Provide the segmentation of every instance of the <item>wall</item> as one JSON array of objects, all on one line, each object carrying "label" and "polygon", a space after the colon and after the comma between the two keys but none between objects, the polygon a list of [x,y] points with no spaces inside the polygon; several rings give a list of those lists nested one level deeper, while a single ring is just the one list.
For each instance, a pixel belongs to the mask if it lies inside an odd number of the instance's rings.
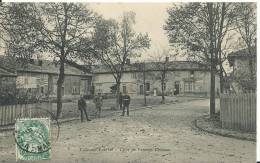
[{"label": "wall", "polygon": [[[105,94],[109,94],[111,93],[111,89],[110,87],[116,84],[116,82],[113,75],[111,74],[95,74],[92,81],[95,88],[95,93],[99,93],[98,92]],[[120,90],[123,91],[124,86],[126,86],[126,91],[130,94],[136,94],[136,78],[131,74],[133,73],[124,73],[122,77],[121,82]]]},{"label": "wall", "polygon": [[[191,71],[172,71],[167,73],[166,94],[173,94],[175,87],[175,82],[179,82],[180,89],[179,90],[179,94],[183,95],[186,94],[196,94],[209,95],[210,91],[210,72],[204,71],[194,71],[192,76]],[[123,74],[121,82],[121,91],[123,91],[123,87],[126,86],[127,92],[131,94],[140,94],[141,91],[139,86],[143,85],[143,72],[127,72]],[[93,78],[93,83],[96,92],[100,92],[104,94],[111,93],[110,87],[116,83],[114,78],[112,74],[95,74]],[[160,74],[160,72],[151,71],[146,73],[146,83],[150,83],[150,90],[146,94],[153,94],[153,90],[156,89],[158,94],[162,93],[161,92],[161,83],[158,77]],[[220,77],[216,76],[216,92],[220,89],[219,82],[219,78]],[[190,85],[191,91],[187,90],[188,86],[187,87],[187,82],[193,82]]]},{"label": "wall", "polygon": [[[50,74],[30,73],[18,73],[18,78],[17,76],[16,82],[17,88],[24,91],[28,91],[33,94],[44,97],[44,96],[49,97],[56,98],[57,86],[58,75],[54,74]],[[63,92],[64,98],[69,98],[74,96],[79,97],[81,93],[82,94],[86,94],[89,90],[90,84],[90,78],[86,77],[65,75],[65,77],[63,87]],[[82,87],[85,86],[81,90],[81,85]],[[80,80],[83,79],[84,77],[84,80]]]},{"label": "wall", "polygon": [[[235,76],[239,74],[238,73],[242,72],[244,73],[248,73],[250,72],[249,65],[249,60],[246,58],[235,58],[234,61],[234,68],[233,66],[234,74]],[[256,73],[256,59],[254,59],[253,62],[253,68]]]},{"label": "wall", "polygon": [[[241,58],[238,57],[234,59],[233,72],[234,82],[232,83],[233,87],[235,90],[235,92],[243,92],[243,86],[245,90],[246,89],[250,88],[250,82],[253,89],[255,87],[255,83],[250,81],[249,79],[251,78],[250,73],[249,59],[247,58]],[[253,71],[255,75],[256,73],[256,59],[254,59],[253,62]],[[238,82],[236,81],[241,81],[242,83],[242,85]]]}]

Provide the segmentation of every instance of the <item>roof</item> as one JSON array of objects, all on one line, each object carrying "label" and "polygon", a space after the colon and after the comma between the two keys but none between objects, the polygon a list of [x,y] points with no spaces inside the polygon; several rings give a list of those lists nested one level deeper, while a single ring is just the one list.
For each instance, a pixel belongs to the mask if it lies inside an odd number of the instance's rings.
[{"label": "roof", "polygon": [[16,77],[17,76],[16,73],[12,72],[9,71],[5,69],[0,67],[0,77]]},{"label": "roof", "polygon": [[[244,48],[246,49],[242,49],[234,52],[229,53],[228,56],[229,59],[239,57],[250,57],[250,56],[249,52],[247,48]],[[255,57],[256,55],[256,47],[255,46],[251,48],[252,53],[253,53],[252,57]]]},{"label": "roof", "polygon": [[252,57],[256,57],[257,51],[256,53],[256,48],[255,46],[251,48],[252,54],[253,54],[252,56],[250,55],[248,50],[247,48],[243,49],[233,52],[229,53],[227,57],[227,58],[229,62],[231,67],[234,63],[234,59],[240,58],[244,58],[244,59]]},{"label": "roof", "polygon": [[[14,69],[19,73],[25,72],[36,73],[56,74],[59,74],[59,67],[60,67],[58,63],[56,64],[53,62],[49,60],[35,60],[31,59],[29,63],[23,65],[16,62],[17,63],[6,64],[6,61],[9,59],[6,57],[1,56],[0,59],[0,67],[7,69],[13,70]],[[65,64],[65,75],[84,76],[91,76],[91,74],[90,73],[86,73],[79,69],[71,66],[67,64]]]},{"label": "roof", "polygon": [[[168,70],[177,71],[190,71],[195,70],[208,71],[209,69],[207,66],[196,62],[186,61],[170,61],[168,66]],[[145,70],[148,71],[160,71],[163,69],[159,68],[163,66],[163,63],[159,62],[145,62]],[[105,65],[94,65],[92,69],[92,70],[94,74],[105,73],[111,73],[111,70]],[[133,63],[131,64],[126,66],[124,72],[130,72],[134,71],[138,72],[141,71],[141,67],[140,69],[141,63]]]}]

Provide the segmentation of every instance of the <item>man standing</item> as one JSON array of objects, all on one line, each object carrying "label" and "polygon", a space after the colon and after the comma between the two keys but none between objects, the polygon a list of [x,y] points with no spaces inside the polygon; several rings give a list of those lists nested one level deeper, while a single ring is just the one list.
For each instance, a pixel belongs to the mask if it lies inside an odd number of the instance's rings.
[{"label": "man standing", "polygon": [[97,112],[96,113],[96,118],[98,115],[98,118],[100,118],[101,112],[101,108],[103,103],[103,99],[102,98],[101,93],[97,93],[99,94],[94,98],[94,104],[95,102]]},{"label": "man standing", "polygon": [[84,98],[83,97],[82,95],[78,101],[78,109],[80,110],[81,114],[81,122],[83,122],[83,115],[85,112],[85,114],[87,121],[91,121],[88,117],[86,109],[87,106]]},{"label": "man standing", "polygon": [[123,105],[123,111],[122,116],[126,115],[125,114],[125,109],[127,109],[127,116],[129,116],[129,110],[130,100],[130,96],[127,94],[126,94],[122,97]]},{"label": "man standing", "polygon": [[122,97],[123,97],[121,91],[119,94],[119,105],[121,111],[122,109],[123,102]]}]

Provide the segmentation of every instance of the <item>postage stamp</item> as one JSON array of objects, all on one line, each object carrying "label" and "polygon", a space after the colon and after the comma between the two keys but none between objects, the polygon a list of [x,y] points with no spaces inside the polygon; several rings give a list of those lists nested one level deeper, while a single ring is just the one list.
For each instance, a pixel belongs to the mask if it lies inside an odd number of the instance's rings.
[{"label": "postage stamp", "polygon": [[50,159],[51,154],[50,135],[50,119],[48,118],[24,118],[20,119],[17,119],[15,125],[15,129],[16,151],[16,160],[43,160]]}]

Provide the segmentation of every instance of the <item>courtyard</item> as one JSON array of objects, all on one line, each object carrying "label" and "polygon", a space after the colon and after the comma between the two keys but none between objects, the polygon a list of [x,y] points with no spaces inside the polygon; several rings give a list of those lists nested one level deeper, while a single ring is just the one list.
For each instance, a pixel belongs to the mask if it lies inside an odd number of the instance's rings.
[{"label": "courtyard", "polygon": [[[61,124],[60,133],[58,140],[53,142],[51,152],[52,156],[51,160],[41,162],[55,162],[59,163],[66,162],[86,162],[90,163],[95,162],[99,163],[106,162],[110,163],[133,162],[177,162],[182,162],[186,163],[193,162],[197,163],[238,162],[255,162],[256,156],[256,142],[241,140],[219,136],[202,132],[196,129],[192,122],[197,118],[208,113],[209,103],[209,99],[201,99],[166,105],[161,105],[150,108],[136,110],[131,112],[129,117],[122,117],[119,112],[99,119],[94,119],[89,122],[86,121],[82,123],[78,120]],[[0,162],[15,162],[15,142],[12,132],[2,132],[0,136]]]}]

